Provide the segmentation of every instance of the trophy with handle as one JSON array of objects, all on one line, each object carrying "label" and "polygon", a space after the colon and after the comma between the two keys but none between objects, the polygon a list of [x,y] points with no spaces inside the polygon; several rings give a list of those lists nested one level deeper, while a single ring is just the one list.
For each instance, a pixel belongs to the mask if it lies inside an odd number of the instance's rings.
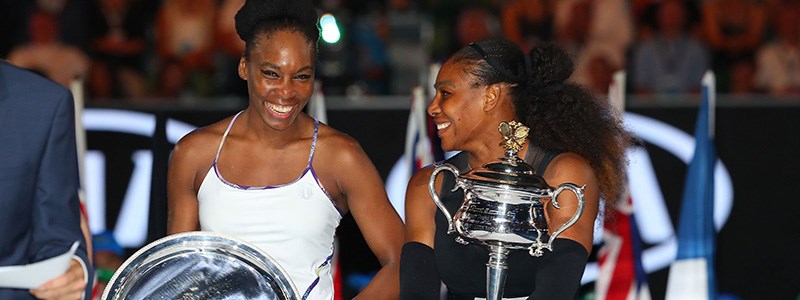
[{"label": "trophy with handle", "polygon": [[[504,157],[463,174],[453,165],[445,163],[436,165],[431,175],[428,186],[430,195],[448,221],[448,234],[457,233],[456,241],[464,245],[472,243],[487,247],[490,253],[487,265],[487,300],[502,300],[508,265],[505,261],[510,250],[528,249],[530,255],[536,257],[542,256],[545,249],[552,251],[552,243],[559,234],[575,223],[583,212],[584,202],[584,188],[571,183],[564,183],[554,188],[549,186],[541,176],[537,175],[532,167],[517,156],[527,139],[529,129],[517,121],[499,123],[499,129],[503,137]],[[545,219],[543,200],[548,199],[555,208],[559,209],[558,195],[565,190],[571,191],[577,196],[578,204],[576,211],[570,219],[551,233]],[[435,178],[440,171],[450,171],[457,177],[453,192],[460,188],[464,190],[464,200],[454,216],[446,209],[435,190]]]}]

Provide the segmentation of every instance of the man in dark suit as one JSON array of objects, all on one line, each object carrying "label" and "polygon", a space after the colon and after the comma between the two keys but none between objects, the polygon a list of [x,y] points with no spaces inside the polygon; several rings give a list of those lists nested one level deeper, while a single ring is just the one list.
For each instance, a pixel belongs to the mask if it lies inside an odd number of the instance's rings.
[{"label": "man in dark suit", "polygon": [[0,299],[90,299],[92,271],[87,255],[86,242],[81,230],[78,191],[79,184],[75,136],[73,99],[70,92],[56,83],[0,59],[0,159],[0,262],[0,266],[23,265],[40,261],[65,253],[76,240],[81,243],[66,272],[34,289],[0,289]]}]

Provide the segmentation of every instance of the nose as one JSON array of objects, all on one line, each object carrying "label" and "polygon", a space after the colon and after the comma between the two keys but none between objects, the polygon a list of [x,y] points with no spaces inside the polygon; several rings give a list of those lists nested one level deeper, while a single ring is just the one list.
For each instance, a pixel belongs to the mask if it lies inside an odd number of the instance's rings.
[{"label": "nose", "polygon": [[292,85],[292,82],[285,82],[275,89],[275,94],[282,100],[286,100],[296,96],[297,94],[296,87]]},{"label": "nose", "polygon": [[438,96],[436,96],[430,103],[427,108],[427,112],[429,116],[434,117],[438,115],[441,111],[441,110],[438,103]]}]

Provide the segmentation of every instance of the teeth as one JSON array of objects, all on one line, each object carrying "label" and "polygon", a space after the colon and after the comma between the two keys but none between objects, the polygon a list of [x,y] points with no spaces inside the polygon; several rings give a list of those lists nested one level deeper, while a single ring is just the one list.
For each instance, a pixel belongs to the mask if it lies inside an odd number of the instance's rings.
[{"label": "teeth", "polygon": [[439,130],[444,129],[450,126],[451,123],[449,122],[444,122],[446,123],[441,123],[436,125],[438,131]]},{"label": "teeth", "polygon": [[272,110],[278,113],[288,113],[292,108],[292,106],[275,105],[275,104],[268,103],[268,107]]}]

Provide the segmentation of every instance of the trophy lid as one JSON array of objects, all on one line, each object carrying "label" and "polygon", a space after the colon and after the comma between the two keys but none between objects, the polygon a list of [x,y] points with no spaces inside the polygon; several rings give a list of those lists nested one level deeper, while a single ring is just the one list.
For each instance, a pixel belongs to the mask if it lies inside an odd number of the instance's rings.
[{"label": "trophy lid", "polygon": [[497,161],[488,163],[479,168],[471,170],[459,177],[483,183],[509,185],[523,189],[548,189],[549,186],[542,177],[536,174],[534,168],[521,159],[516,155],[527,139],[529,128],[516,121],[509,122],[500,122],[499,128],[504,140],[501,144],[505,149],[505,157],[501,158]]}]

